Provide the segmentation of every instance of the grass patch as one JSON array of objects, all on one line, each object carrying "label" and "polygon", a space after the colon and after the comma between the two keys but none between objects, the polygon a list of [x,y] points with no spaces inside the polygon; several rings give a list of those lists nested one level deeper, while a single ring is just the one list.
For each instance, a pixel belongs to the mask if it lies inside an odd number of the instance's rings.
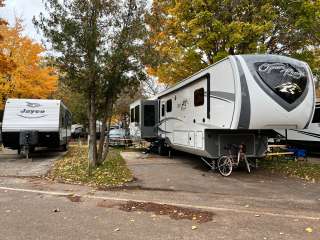
[{"label": "grass patch", "polygon": [[261,161],[260,162],[260,166],[274,173],[278,173],[287,175],[288,176],[295,177],[308,181],[315,182],[319,182],[320,180],[320,164],[314,164],[306,162],[297,161],[291,160],[284,160],[279,159],[279,161],[268,159],[267,158]]},{"label": "grass patch", "polygon": [[131,181],[133,178],[132,174],[126,165],[125,160],[121,157],[120,153],[120,149],[111,149],[105,162],[100,166],[94,169],[91,176],[88,176],[88,150],[87,146],[76,146],[72,145],[74,146],[70,146],[68,153],[60,160],[55,162],[54,166],[49,175],[50,179],[56,180],[68,183],[84,184],[96,187],[100,187],[121,186],[125,183]]}]

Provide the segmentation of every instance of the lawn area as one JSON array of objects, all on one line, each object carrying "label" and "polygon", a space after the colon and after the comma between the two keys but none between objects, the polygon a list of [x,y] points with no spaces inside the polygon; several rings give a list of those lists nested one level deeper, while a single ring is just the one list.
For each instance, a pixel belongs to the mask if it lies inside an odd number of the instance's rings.
[{"label": "lawn area", "polygon": [[103,164],[92,171],[92,175],[88,177],[88,159],[87,161],[88,150],[87,146],[76,146],[72,145],[74,146],[70,146],[68,153],[60,160],[56,161],[48,177],[51,179],[68,183],[84,184],[96,187],[105,187],[120,186],[127,182],[131,181],[133,177],[131,172],[127,167],[125,161],[120,154],[120,149],[111,149],[107,159]]},{"label": "lawn area", "polygon": [[260,166],[274,173],[279,173],[284,174],[288,176],[295,177],[308,181],[313,182],[319,182],[320,180],[320,164],[316,164],[305,162],[290,160],[281,160],[277,161],[269,159],[266,158],[260,162]]}]

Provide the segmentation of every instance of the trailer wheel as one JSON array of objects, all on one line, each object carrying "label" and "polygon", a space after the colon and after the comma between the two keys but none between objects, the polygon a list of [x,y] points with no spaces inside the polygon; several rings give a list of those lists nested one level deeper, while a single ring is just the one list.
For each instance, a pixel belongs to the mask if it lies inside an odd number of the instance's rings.
[{"label": "trailer wheel", "polygon": [[232,161],[229,157],[225,156],[222,156],[222,157],[218,159],[218,166],[217,166],[221,175],[226,177],[230,175],[232,171],[233,165]]},{"label": "trailer wheel", "polygon": [[161,142],[158,146],[158,147],[157,151],[158,149],[158,153],[161,157],[162,156],[165,154],[164,151],[164,146]]},{"label": "trailer wheel", "polygon": [[68,144],[64,144],[63,146],[62,144],[62,151],[64,151],[64,152],[68,150]]}]

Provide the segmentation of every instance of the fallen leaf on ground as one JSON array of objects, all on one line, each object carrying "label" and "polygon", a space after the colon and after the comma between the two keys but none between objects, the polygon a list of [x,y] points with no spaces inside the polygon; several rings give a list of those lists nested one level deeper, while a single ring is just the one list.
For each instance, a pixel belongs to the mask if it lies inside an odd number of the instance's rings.
[{"label": "fallen leaf on ground", "polygon": [[195,230],[199,227],[195,226],[191,226],[193,227],[190,229]]},{"label": "fallen leaf on ground", "polygon": [[311,233],[313,232],[313,229],[311,227],[307,227],[305,230],[306,232]]}]

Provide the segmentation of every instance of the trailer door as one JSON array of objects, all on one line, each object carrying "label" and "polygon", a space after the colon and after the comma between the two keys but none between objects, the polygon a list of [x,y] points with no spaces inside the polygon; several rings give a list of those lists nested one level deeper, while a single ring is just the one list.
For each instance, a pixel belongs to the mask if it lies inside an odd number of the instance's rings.
[{"label": "trailer door", "polygon": [[159,121],[159,116],[158,111],[159,113],[158,106],[158,100],[154,100],[154,101],[147,100],[142,103],[141,116],[141,137],[144,138],[153,138],[157,137],[157,125]]}]

